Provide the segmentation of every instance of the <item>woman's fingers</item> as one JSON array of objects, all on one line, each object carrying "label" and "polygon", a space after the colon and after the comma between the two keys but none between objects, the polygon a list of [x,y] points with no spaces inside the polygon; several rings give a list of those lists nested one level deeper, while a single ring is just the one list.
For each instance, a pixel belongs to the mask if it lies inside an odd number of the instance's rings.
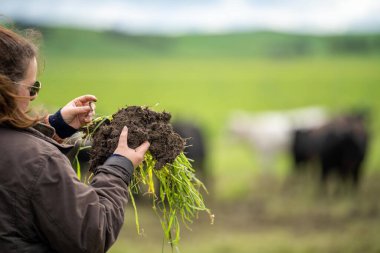
[{"label": "woman's fingers", "polygon": [[74,116],[81,114],[88,114],[92,111],[91,110],[90,106],[81,106],[79,107],[72,107],[67,109],[68,112],[70,113]]},{"label": "woman's fingers", "polygon": [[135,149],[135,150],[137,153],[141,153],[145,154],[149,148],[150,144],[148,141],[145,141],[145,142]]},{"label": "woman's fingers", "polygon": [[128,141],[128,128],[125,126],[124,126],[121,133],[119,138],[118,147],[123,148],[123,149],[128,148],[127,139]]},{"label": "woman's fingers", "polygon": [[83,104],[85,104],[91,102],[96,102],[97,100],[97,98],[93,95],[91,95],[87,94],[89,95],[84,95],[76,98],[75,101],[78,101],[82,103]]}]

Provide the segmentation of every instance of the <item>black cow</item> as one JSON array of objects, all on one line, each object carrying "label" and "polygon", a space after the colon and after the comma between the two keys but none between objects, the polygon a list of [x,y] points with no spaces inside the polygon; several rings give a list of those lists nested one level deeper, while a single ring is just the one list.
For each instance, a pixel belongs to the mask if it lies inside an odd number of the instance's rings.
[{"label": "black cow", "polygon": [[306,164],[313,162],[319,162],[321,169],[321,181],[324,185],[328,178],[334,174],[342,181],[346,183],[351,183],[354,187],[358,186],[360,178],[361,167],[366,154],[368,143],[368,131],[366,125],[366,118],[364,113],[355,113],[333,119],[327,124],[321,128],[309,130],[295,130],[292,148],[292,153],[295,167],[299,169]]}]

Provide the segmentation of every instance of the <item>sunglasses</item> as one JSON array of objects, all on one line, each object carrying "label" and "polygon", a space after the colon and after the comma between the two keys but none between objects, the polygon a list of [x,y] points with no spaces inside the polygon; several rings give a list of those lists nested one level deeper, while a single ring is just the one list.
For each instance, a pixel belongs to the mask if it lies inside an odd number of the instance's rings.
[{"label": "sunglasses", "polygon": [[29,95],[32,97],[37,95],[39,92],[42,86],[42,85],[40,81],[35,81],[32,86],[20,84],[19,85],[25,86],[27,87],[29,91]]}]

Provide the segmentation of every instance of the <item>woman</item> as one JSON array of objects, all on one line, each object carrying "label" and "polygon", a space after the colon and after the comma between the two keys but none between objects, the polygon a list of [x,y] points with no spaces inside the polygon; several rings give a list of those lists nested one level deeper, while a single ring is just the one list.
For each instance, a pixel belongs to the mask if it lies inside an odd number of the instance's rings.
[{"label": "woman", "polygon": [[93,180],[89,186],[81,183],[75,174],[68,159],[63,154],[69,147],[59,144],[60,140],[73,134],[79,127],[91,121],[93,112],[90,103],[97,100],[93,95],[87,95],[74,99],[55,114],[47,117],[32,117],[27,114],[29,103],[37,97],[41,84],[36,80],[37,72],[37,48],[25,38],[8,29],[0,26],[0,194],[0,252],[106,252],[115,241],[123,223],[124,211],[128,195],[127,190],[134,168],[142,162],[145,153],[149,147],[148,141],[134,150],[129,148],[127,144],[128,131],[125,126],[120,136],[119,143],[114,153],[104,164],[95,169]]}]

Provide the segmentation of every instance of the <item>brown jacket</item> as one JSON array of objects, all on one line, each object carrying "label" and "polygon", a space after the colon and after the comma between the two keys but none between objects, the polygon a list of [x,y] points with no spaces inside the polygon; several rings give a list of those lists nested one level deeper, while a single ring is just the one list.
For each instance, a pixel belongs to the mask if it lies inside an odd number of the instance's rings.
[{"label": "brown jacket", "polygon": [[[11,252],[63,252],[67,253],[84,252],[105,252],[114,243],[123,224],[124,210],[128,196],[127,188],[133,172],[133,165],[127,158],[119,156],[113,156],[108,159],[103,166],[96,168],[91,184],[87,186],[79,181],[64,153],[70,150],[70,146],[60,145],[52,139],[33,128],[22,130],[0,126],[0,252],[4,253]],[[47,126],[39,125],[40,130],[50,133],[50,137],[54,134],[54,130]]]}]

